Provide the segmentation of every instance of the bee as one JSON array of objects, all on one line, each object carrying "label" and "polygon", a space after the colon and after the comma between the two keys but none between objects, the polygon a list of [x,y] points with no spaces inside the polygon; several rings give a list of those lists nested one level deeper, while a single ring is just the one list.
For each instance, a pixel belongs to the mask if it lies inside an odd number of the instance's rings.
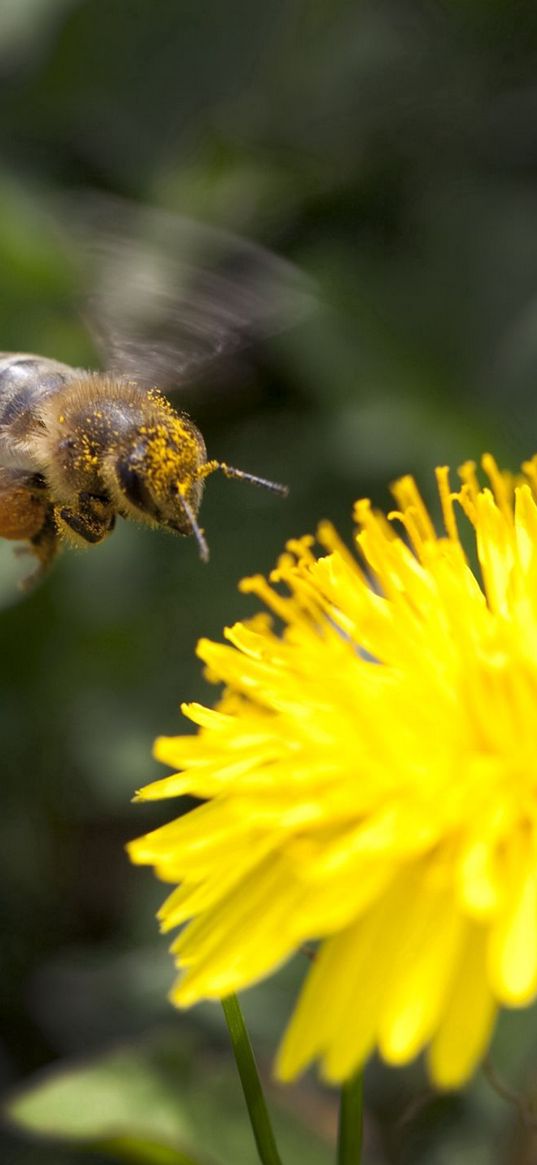
[{"label": "bee", "polygon": [[209,559],[208,545],[198,518],[205,482],[215,471],[285,495],[287,487],[208,457],[203,436],[189,416],[173,406],[164,391],[186,384],[190,374],[255,337],[280,329],[302,313],[311,292],[295,268],[255,245],[210,228],[158,212],[114,206],[103,214],[99,203],[98,222],[91,229],[94,292],[89,305],[90,325],[104,352],[107,369],[104,373],[73,367],[50,358],[24,353],[0,353],[0,537],[18,541],[37,561],[35,570],[20,584],[27,590],[48,571],[63,541],[83,547],[98,544],[112,532],[118,517],[195,538],[202,561]]}]

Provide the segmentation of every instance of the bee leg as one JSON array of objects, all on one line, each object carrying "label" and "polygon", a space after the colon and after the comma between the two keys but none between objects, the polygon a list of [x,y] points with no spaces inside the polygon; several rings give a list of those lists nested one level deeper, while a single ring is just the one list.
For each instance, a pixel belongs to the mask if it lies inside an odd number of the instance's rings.
[{"label": "bee leg", "polygon": [[82,492],[78,498],[78,508],[58,507],[56,511],[56,520],[61,531],[77,543],[83,542],[91,544],[96,544],[105,538],[114,528],[116,516],[110,499],[104,495],[100,496]]},{"label": "bee leg", "polygon": [[27,544],[16,549],[17,555],[32,554],[38,561],[37,568],[19,582],[20,589],[28,591],[41,581],[48,572],[54,560],[59,549],[59,540],[57,526],[55,519],[53,506],[48,504],[41,528],[34,536],[30,538]]},{"label": "bee leg", "polygon": [[45,520],[49,504],[46,492],[38,486],[34,486],[33,480],[22,476],[18,471],[0,470],[0,537],[10,540],[18,541],[29,540],[39,532]]},{"label": "bee leg", "polygon": [[47,569],[55,555],[57,547],[57,535],[53,515],[53,510],[47,495],[46,483],[41,475],[35,474],[29,477],[19,471],[3,468],[0,472],[0,537],[13,541],[24,542],[22,546],[16,548],[16,554],[32,554],[39,560],[39,568],[19,584],[22,589],[27,589],[37,581]]}]

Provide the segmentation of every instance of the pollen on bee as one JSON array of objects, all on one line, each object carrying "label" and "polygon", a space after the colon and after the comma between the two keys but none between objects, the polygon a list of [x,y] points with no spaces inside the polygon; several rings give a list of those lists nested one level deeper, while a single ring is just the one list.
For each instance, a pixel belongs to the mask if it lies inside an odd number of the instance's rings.
[{"label": "pollen on bee", "polygon": [[76,459],[77,465],[79,469],[93,469],[99,466],[99,459],[97,451],[94,444],[86,433],[79,434],[78,449],[78,455]]},{"label": "pollen on bee", "polygon": [[152,488],[157,494],[164,494],[172,482],[176,482],[178,486],[184,485],[188,491],[195,478],[199,454],[199,444],[191,430],[180,418],[175,416],[165,423],[140,427],[140,434],[148,438],[146,461],[146,473]]}]

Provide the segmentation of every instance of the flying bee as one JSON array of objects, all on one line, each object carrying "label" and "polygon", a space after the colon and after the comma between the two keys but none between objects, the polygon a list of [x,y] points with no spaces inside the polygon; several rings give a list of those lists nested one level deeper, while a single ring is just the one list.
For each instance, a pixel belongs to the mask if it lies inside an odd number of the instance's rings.
[{"label": "flying bee", "polygon": [[182,386],[207,363],[257,337],[289,325],[311,303],[311,289],[295,268],[261,248],[210,228],[157,212],[99,203],[96,218],[90,226],[93,293],[89,306],[90,324],[105,354],[106,373],[75,368],[52,359],[24,353],[0,353],[0,537],[20,541],[37,560],[37,569],[21,584],[27,589],[48,570],[63,540],[88,547],[109,536],[119,516],[196,539],[201,559],[208,561],[208,546],[198,518],[205,482],[215,471],[285,495],[286,487],[208,457],[203,436],[188,415],[174,408],[163,392]]}]

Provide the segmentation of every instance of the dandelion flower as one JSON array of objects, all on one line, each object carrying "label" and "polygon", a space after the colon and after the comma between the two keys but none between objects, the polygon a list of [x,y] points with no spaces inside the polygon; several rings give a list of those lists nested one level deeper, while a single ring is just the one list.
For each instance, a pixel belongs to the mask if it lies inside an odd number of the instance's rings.
[{"label": "dandelion flower", "polygon": [[453,492],[446,467],[436,471],[444,529],[438,533],[412,478],[404,477],[392,487],[397,509],[386,517],[361,500],[355,508],[357,558],[325,522],[314,539],[291,540],[269,582],[259,577],[242,581],[242,589],[257,595],[269,610],[224,631],[227,644],[202,640],[197,647],[210,681],[225,685],[216,709],[186,704],[182,712],[199,727],[196,734],[157,740],[156,757],[179,772],[141,790],[142,800],[190,794],[202,802],[184,816],[130,844],[131,860],[153,865],[159,877],[176,886],[159,913],[163,929],[182,928],[171,947],[180,973],[171,998],[179,1006],[225,996],[266,976],[309,940],[319,944],[278,1055],[279,1077],[289,1080],[316,1059],[326,1080],[339,1083],[356,1070],[376,1048],[388,1064],[403,1065],[425,1050],[431,1079],[440,1087],[458,1087],[469,1077],[487,1048],[499,1007],[526,1007],[537,993],[537,457],[514,482],[487,456],[482,459],[488,484],[481,486],[473,463],[461,467],[459,487]]}]

